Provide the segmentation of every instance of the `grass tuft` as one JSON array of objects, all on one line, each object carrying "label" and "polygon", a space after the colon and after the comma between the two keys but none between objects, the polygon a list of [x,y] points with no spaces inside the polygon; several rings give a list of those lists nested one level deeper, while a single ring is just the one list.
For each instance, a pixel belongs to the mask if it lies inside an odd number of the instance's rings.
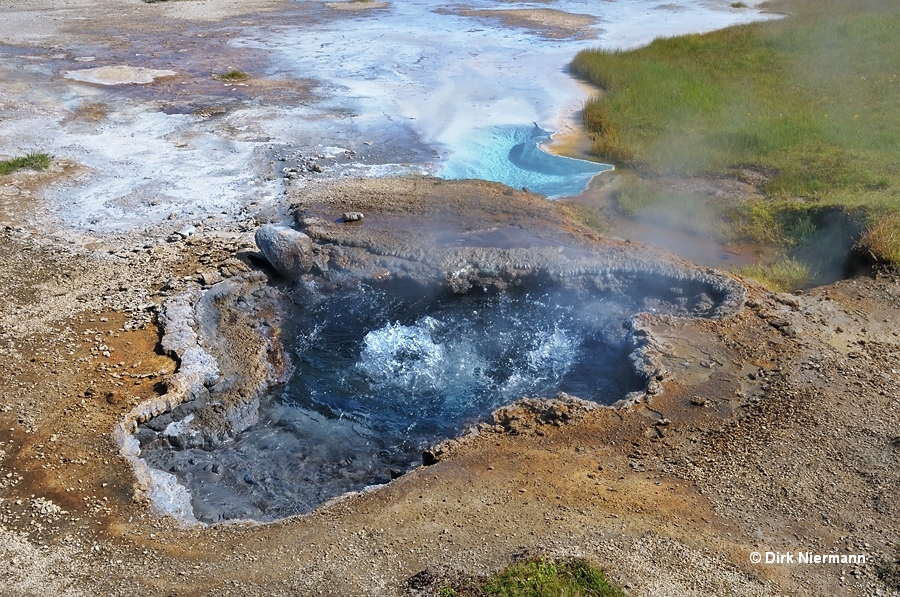
[{"label": "grass tuft", "polygon": [[889,557],[877,567],[876,574],[881,581],[891,590],[900,590],[900,548],[894,557]]},{"label": "grass tuft", "polygon": [[[465,578],[430,587],[434,594],[440,597],[627,597],[626,593],[606,579],[604,573],[585,560],[579,559],[556,561],[541,557],[534,557],[510,566],[485,579]],[[416,584],[417,588],[422,589],[423,585]]]},{"label": "grass tuft", "polygon": [[603,573],[585,560],[577,559],[568,561],[556,562],[540,557],[515,564],[500,572],[487,581],[482,588],[482,594],[486,597],[625,597],[625,593],[607,581]]},{"label": "grass tuft", "polygon": [[7,175],[19,169],[26,168],[34,170],[43,170],[48,168],[50,164],[50,156],[45,153],[40,153],[34,152],[26,155],[7,160],[0,161],[0,175]]},{"label": "grass tuft", "polygon": [[560,213],[571,220],[588,227],[598,232],[605,233],[609,232],[610,228],[603,216],[602,210],[564,201],[553,202],[553,204]]},{"label": "grass tuft", "polygon": [[792,257],[782,257],[770,263],[749,265],[738,272],[745,276],[756,280],[771,290],[779,292],[789,292],[807,287],[815,277],[815,273],[810,270],[810,266]]},{"label": "grass tuft", "polygon": [[216,76],[217,79],[228,82],[236,82],[248,80],[249,76],[246,72],[236,69],[232,69]]},{"label": "grass tuft", "polygon": [[900,265],[900,214],[893,212],[879,215],[864,231],[856,247],[868,253],[877,261],[887,261]]}]

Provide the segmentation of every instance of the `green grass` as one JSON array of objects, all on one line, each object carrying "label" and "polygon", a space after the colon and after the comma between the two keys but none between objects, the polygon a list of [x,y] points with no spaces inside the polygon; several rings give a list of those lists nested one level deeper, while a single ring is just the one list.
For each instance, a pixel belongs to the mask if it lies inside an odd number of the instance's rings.
[{"label": "green grass", "polygon": [[19,169],[26,168],[34,170],[43,170],[49,167],[50,163],[50,156],[45,153],[29,153],[29,154],[11,159],[0,161],[0,175],[7,175]]},{"label": "green grass", "polygon": [[627,594],[607,580],[601,571],[583,559],[554,561],[541,557],[536,557],[512,565],[483,581],[454,586],[442,586],[437,591],[437,595],[444,597],[627,597]]},{"label": "green grass", "polygon": [[874,259],[882,258],[893,263],[900,263],[900,213],[895,212],[877,218],[873,218],[862,235],[858,244],[858,248],[867,253]]},{"label": "green grass", "polygon": [[604,233],[609,232],[610,228],[603,215],[602,211],[597,209],[577,204],[564,201],[558,201],[553,204],[562,215],[572,220],[599,232]]},{"label": "green grass", "polygon": [[742,275],[755,279],[771,290],[775,291],[784,292],[807,286],[815,277],[815,272],[811,271],[809,264],[800,261],[792,257],[782,256],[776,260],[768,263],[751,265],[739,270]]},{"label": "green grass", "polygon": [[[634,51],[589,50],[577,54],[571,70],[604,90],[585,104],[584,122],[595,138],[594,151],[602,157],[647,176],[732,176],[736,168],[750,167],[769,174],[761,189],[768,200],[731,209],[710,208],[714,217],[725,217],[725,222],[706,222],[717,235],[725,228],[756,241],[790,242],[803,230],[790,229],[792,214],[831,205],[853,212],[870,231],[862,240],[875,257],[896,262],[900,252],[900,240],[895,214],[900,211],[900,114],[898,103],[900,51],[896,32],[900,30],[900,2],[821,0],[814,2],[787,0],[774,7],[792,12],[787,18],[735,27],[703,35],[689,35],[657,41]],[[622,210],[648,210],[684,204],[687,222],[705,214],[696,199],[639,196],[621,198]]]},{"label": "green grass", "polygon": [[238,82],[247,80],[250,76],[245,72],[237,69],[234,69],[218,74],[216,78],[223,81],[232,82]]},{"label": "green grass", "polygon": [[562,562],[555,562],[542,558],[536,558],[522,563],[515,564],[497,574],[484,585],[483,594],[490,597],[625,597],[625,593],[608,582],[602,572],[583,560],[574,560]]}]

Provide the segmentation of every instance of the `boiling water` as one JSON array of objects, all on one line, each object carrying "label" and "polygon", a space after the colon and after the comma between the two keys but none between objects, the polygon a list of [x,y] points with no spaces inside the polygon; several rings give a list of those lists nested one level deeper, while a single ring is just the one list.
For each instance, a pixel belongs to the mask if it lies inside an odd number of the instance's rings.
[{"label": "boiling water", "polygon": [[150,449],[143,454],[151,465],[176,474],[192,493],[196,517],[208,521],[233,518],[269,520],[311,510],[335,496],[385,482],[420,463],[422,450],[463,430],[465,426],[486,418],[491,411],[522,396],[551,396],[560,391],[609,404],[638,387],[622,348],[624,308],[602,299],[576,303],[564,293],[540,291],[515,295],[428,296],[419,288],[403,291],[365,287],[322,298],[305,297],[283,329],[294,367],[293,377],[283,391],[264,400],[259,424],[232,442],[213,451]]}]

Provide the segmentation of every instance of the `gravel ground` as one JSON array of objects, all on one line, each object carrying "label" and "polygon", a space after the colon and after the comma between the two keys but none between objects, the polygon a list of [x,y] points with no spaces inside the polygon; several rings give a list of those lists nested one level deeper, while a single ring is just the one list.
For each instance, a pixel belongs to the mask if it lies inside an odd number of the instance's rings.
[{"label": "gravel ground", "polygon": [[[636,595],[897,595],[898,403],[900,277],[889,272],[855,278],[800,295],[772,294],[753,286],[743,311],[721,322],[646,316],[644,323],[660,343],[661,394],[626,410],[596,409],[567,424],[551,423],[525,410],[452,445],[437,464],[411,472],[378,491],[344,499],[305,516],[270,524],[187,528],[134,498],[132,473],[109,436],[115,422],[136,404],[158,394],[177,364],[159,353],[153,306],[187,284],[204,284],[257,265],[251,240],[255,221],[209,223],[186,238],[161,229],[150,244],[145,235],[119,235],[87,250],[36,229],[6,227],[0,235],[3,305],[0,350],[6,362],[0,417],[0,532],[3,536],[2,594],[289,595],[400,595],[407,591],[407,579],[427,569],[447,575],[485,575],[526,554],[588,557]],[[751,552],[866,554],[866,565],[814,564],[751,564]],[[494,213],[500,221],[523,214],[512,195]],[[41,181],[40,174],[14,174],[19,189]],[[494,186],[459,185],[462,193],[494,192]],[[536,211],[530,226],[545,227]]]}]

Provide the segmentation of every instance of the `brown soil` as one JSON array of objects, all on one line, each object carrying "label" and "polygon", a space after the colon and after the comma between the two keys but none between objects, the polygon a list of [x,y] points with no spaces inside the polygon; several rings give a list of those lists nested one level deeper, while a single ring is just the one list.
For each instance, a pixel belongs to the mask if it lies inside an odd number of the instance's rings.
[{"label": "brown soil", "polygon": [[346,0],[341,2],[328,2],[324,5],[334,10],[347,11],[365,11],[375,9],[384,9],[391,5],[387,2],[374,2],[371,0]]},{"label": "brown soil", "polygon": [[502,10],[480,9],[451,9],[447,12],[480,19],[495,19],[501,21],[505,26],[523,28],[543,37],[554,39],[590,39],[596,37],[596,31],[589,28],[597,22],[595,18],[589,15],[570,13],[553,9],[512,9]]}]

